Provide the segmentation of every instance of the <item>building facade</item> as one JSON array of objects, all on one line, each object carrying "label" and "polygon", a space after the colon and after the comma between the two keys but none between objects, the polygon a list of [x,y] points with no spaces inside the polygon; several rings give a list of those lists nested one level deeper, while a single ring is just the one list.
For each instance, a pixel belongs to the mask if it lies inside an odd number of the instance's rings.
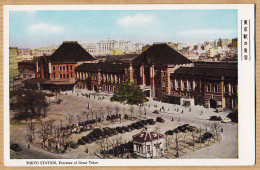
[{"label": "building facade", "polygon": [[236,108],[238,103],[237,92],[237,67],[234,66],[237,64],[217,63],[218,62],[209,63],[205,62],[204,64],[200,63],[195,65],[194,67],[182,67],[178,68],[175,72],[171,74],[171,94],[166,97],[169,102],[177,104],[189,106],[194,104],[197,105],[203,105],[204,107],[213,108],[221,107],[222,108]]}]

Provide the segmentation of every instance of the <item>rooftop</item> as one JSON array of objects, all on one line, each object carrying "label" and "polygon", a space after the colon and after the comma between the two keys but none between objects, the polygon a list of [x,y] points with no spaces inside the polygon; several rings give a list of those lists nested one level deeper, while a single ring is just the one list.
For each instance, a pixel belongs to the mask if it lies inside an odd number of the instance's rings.
[{"label": "rooftop", "polygon": [[172,48],[166,44],[162,43],[158,43],[158,44],[155,43],[145,51],[138,56],[134,59],[132,60],[133,64],[140,64],[144,62],[146,61],[144,60],[150,60],[151,63],[156,64],[172,64],[176,65],[179,64],[183,64],[192,63],[192,61],[187,58]]},{"label": "rooftop", "polygon": [[72,62],[89,61],[96,60],[93,56],[88,53],[81,45],[76,42],[78,41],[64,41],[62,45],[50,56],[47,59],[54,63],[65,63]]},{"label": "rooftop", "polygon": [[158,140],[164,137],[163,135],[156,132],[143,131],[133,136],[133,140],[135,141],[142,142],[150,142],[156,140]]}]

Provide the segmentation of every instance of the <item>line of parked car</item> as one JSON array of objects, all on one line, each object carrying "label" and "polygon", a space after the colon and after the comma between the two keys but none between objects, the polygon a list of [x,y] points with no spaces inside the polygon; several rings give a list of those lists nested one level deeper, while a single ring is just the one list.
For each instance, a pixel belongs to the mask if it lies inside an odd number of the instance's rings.
[{"label": "line of parked car", "polygon": [[154,125],[156,122],[152,119],[149,119],[145,120],[141,120],[139,121],[126,126],[119,127],[119,126],[115,128],[106,127],[101,130],[100,128],[96,128],[91,131],[88,135],[84,136],[80,139],[78,139],[78,145],[84,145],[87,143],[91,143],[97,140],[99,140],[103,138],[110,137],[119,134],[119,133],[122,134],[126,132],[129,132],[136,129],[140,129],[145,127],[147,125]]},{"label": "line of parked car", "polygon": [[198,127],[192,126],[191,126],[188,124],[184,124],[180,126],[179,126],[176,128],[172,130],[169,130],[165,132],[165,135],[173,135],[175,133],[183,132],[184,133],[189,132],[193,132],[198,129],[196,128]]}]

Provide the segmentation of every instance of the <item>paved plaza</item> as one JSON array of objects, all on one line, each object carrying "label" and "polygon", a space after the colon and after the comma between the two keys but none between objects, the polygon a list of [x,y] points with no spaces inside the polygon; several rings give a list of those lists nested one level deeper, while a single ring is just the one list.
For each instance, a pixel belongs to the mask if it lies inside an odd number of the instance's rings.
[{"label": "paved plaza", "polygon": [[[176,128],[178,126],[186,123],[199,128],[205,128],[203,125],[213,123],[208,120],[212,115],[220,116],[224,119],[230,111],[224,111],[219,113],[215,112],[215,109],[210,109],[200,106],[196,106],[191,108],[187,108],[177,105],[150,100],[150,101],[144,104],[147,114],[145,115],[143,109],[141,115],[138,107],[135,106],[134,116],[138,119],[151,118],[155,119],[156,117],[160,116],[165,119],[165,123],[158,123],[148,126],[148,129],[155,130],[163,134],[168,130]],[[70,114],[74,115],[74,123],[78,123],[77,115],[81,116],[84,111],[89,113],[88,104],[90,104],[90,108],[95,111],[101,108],[106,112],[108,106],[113,109],[112,114],[116,114],[114,108],[118,106],[122,115],[126,114],[130,115],[129,107],[127,104],[123,104],[116,102],[110,102],[109,97],[111,94],[100,93],[100,94],[88,91],[78,91],[71,92],[73,91],[63,92],[57,96],[62,100],[60,105],[51,105],[48,110],[48,118],[54,119],[56,125],[59,125],[61,119],[65,125],[66,123],[66,117]],[[11,138],[10,136],[11,143],[18,143],[21,147],[23,151],[17,152],[11,151],[11,158],[25,158],[29,159],[36,158],[62,158],[80,158],[84,159],[89,158],[99,158],[99,145],[97,141],[90,144],[80,145],[77,149],[73,149],[63,154],[52,153],[33,146],[27,149],[26,132],[26,122],[20,123],[22,124],[16,125],[11,123]],[[238,158],[238,123],[232,123],[226,124],[222,123],[220,124],[223,129],[223,133],[220,134],[222,139],[220,142],[210,146],[185,155],[180,158]],[[114,127],[128,125],[134,122],[130,120],[124,120],[121,122],[119,121],[111,123],[106,121],[97,125],[98,128],[109,127]],[[132,140],[132,136],[140,132],[141,130],[135,130],[116,136],[110,137],[111,139],[122,136],[122,141],[125,142]],[[72,134],[70,138],[72,141],[76,142],[80,137],[89,133],[89,132],[83,132],[79,134]],[[155,110],[161,110],[160,114],[151,113]],[[85,152],[86,148],[90,149],[88,153]],[[87,97],[83,94],[93,94]],[[14,113],[11,112],[11,118]],[[91,119],[92,115],[88,117]],[[105,113],[106,118],[107,113]]]}]

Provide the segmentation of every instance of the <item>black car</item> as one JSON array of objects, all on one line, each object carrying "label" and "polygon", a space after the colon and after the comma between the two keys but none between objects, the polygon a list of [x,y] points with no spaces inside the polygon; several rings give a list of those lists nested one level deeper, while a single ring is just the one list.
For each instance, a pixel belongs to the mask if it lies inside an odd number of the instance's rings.
[{"label": "black car", "polygon": [[154,119],[147,119],[148,124],[153,125],[157,122],[154,121]]},{"label": "black car", "polygon": [[98,139],[96,140],[102,139],[103,134],[101,133],[103,132],[99,132],[93,131],[90,133],[94,138]]},{"label": "black car", "polygon": [[211,116],[209,120],[214,121],[222,121],[222,118],[219,116]]},{"label": "black car", "polygon": [[128,127],[124,126],[122,126],[122,129],[126,132],[130,132],[130,129]]},{"label": "black car", "polygon": [[204,143],[204,141],[208,139],[213,138],[213,134],[209,132],[207,132],[203,134],[201,138],[201,142]]},{"label": "black car", "polygon": [[17,151],[21,151],[21,147],[17,144],[11,144],[10,149],[17,152]]},{"label": "black car", "polygon": [[142,123],[138,122],[136,123],[142,128],[146,126]]},{"label": "black car", "polygon": [[139,122],[145,125],[147,125],[148,124],[146,120],[143,120],[139,121]]},{"label": "black car", "polygon": [[130,130],[131,131],[135,129],[132,125],[129,125],[127,126]]},{"label": "black car", "polygon": [[186,126],[179,126],[176,128],[180,131],[178,132],[183,132],[183,133],[187,132],[187,130]]},{"label": "black car", "polygon": [[87,138],[86,139],[86,143],[91,143],[97,140],[92,134],[90,134],[86,136]]},{"label": "black car", "polygon": [[118,135],[118,130],[117,132],[116,128],[112,128],[111,130],[113,135]]},{"label": "black car", "polygon": [[106,137],[113,136],[113,133],[111,128],[107,127],[103,128],[103,137]]},{"label": "black car", "polygon": [[78,145],[85,145],[86,143],[86,141],[82,139],[78,139]]},{"label": "black car", "polygon": [[125,131],[120,127],[116,127],[117,132],[123,134],[121,133],[125,133]]},{"label": "black car", "polygon": [[165,135],[173,135],[174,134],[174,130],[169,130],[165,132]]}]

